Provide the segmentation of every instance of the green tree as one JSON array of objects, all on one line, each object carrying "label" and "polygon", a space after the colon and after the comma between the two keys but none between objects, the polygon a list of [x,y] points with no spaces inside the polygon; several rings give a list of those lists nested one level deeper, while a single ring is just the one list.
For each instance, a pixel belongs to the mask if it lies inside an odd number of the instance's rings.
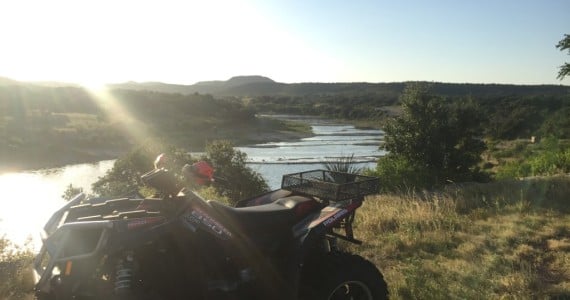
[{"label": "green tree", "polygon": [[[568,54],[570,54],[570,36],[569,34],[565,34],[563,39],[559,41],[559,43],[555,46],[561,51],[568,50]],[[564,79],[565,76],[569,76],[570,74],[570,63],[564,63],[560,68],[557,78],[561,80]]]},{"label": "green tree", "polygon": [[[112,169],[92,185],[92,189],[95,194],[106,197],[115,197],[123,195],[134,194],[140,192],[144,184],[141,179],[141,175],[153,169],[153,163],[156,157],[161,153],[165,153],[167,158],[166,164],[166,168],[175,173],[178,179],[182,178],[179,173],[183,165],[187,163],[191,163],[195,161],[187,152],[169,145],[166,146],[162,143],[154,143],[148,142],[135,148],[125,155],[117,159]],[[183,185],[180,181],[179,185]]]},{"label": "green tree", "polygon": [[385,128],[386,134],[385,147],[390,153],[378,161],[377,171],[380,175],[389,176],[396,176],[387,181],[404,183],[407,188],[422,188],[453,181],[473,180],[478,172],[474,167],[480,160],[481,154],[485,148],[484,142],[478,138],[481,119],[476,104],[470,100],[457,100],[452,103],[447,102],[444,98],[431,93],[428,85],[417,83],[407,85],[400,99],[403,110],[403,114],[391,120]]},{"label": "green tree", "polygon": [[244,198],[253,196],[268,190],[268,186],[263,178],[246,165],[247,158],[246,154],[234,149],[232,144],[227,141],[216,141],[207,145],[205,157],[193,157],[185,151],[176,147],[150,143],[140,146],[118,159],[111,170],[92,185],[92,190],[98,195],[108,197],[115,197],[137,193],[148,194],[140,176],[153,169],[153,163],[156,156],[161,153],[165,153],[167,158],[166,167],[170,172],[174,173],[180,187],[187,185],[180,173],[182,168],[186,164],[191,164],[199,160],[205,160],[211,163],[215,170],[215,175],[225,180],[214,185],[215,191],[223,197],[227,197],[230,203],[234,203]]},{"label": "green tree", "polygon": [[62,198],[67,201],[71,200],[74,197],[78,194],[83,192],[83,188],[79,187],[75,187],[71,184],[69,184],[66,189],[62,195]]},{"label": "green tree", "polygon": [[240,200],[257,195],[268,190],[267,184],[260,174],[254,171],[246,165],[247,155],[239,150],[234,149],[233,145],[228,141],[215,141],[206,146],[207,159],[212,163],[216,171],[215,174],[224,180],[219,184],[215,185],[217,191],[224,196],[229,198],[230,202],[234,203]]}]

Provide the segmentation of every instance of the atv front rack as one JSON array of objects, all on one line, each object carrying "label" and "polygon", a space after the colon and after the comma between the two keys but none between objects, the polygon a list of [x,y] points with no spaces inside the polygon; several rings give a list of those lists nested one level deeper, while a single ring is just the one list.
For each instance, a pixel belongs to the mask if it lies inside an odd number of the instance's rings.
[{"label": "atv front rack", "polygon": [[[85,198],[85,194],[79,194],[60,209],[52,216],[45,226],[41,234],[43,244],[39,254],[36,257],[33,263],[34,279],[37,291],[44,292],[49,292],[50,288],[48,281],[58,264],[75,260],[88,259],[97,255],[102,249],[109,236],[109,232],[113,227],[113,221],[96,221],[61,224],[64,220],[69,208],[80,203]],[[96,236],[95,243],[80,252],[70,251],[63,246],[68,245],[74,238],[86,234],[91,234]],[[65,270],[57,270],[57,272],[65,272]]]},{"label": "atv front rack", "polygon": [[346,200],[363,198],[364,196],[378,193],[379,189],[379,179],[375,177],[346,173],[326,170],[313,170],[303,172],[284,175],[282,179],[282,189],[283,189],[318,198],[324,201],[334,202],[338,202]]}]

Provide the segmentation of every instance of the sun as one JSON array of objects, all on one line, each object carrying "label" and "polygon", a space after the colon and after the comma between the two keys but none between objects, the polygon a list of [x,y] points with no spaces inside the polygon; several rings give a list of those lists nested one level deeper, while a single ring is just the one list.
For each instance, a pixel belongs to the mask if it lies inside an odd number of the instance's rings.
[{"label": "sun", "polygon": [[88,80],[80,80],[80,82],[78,82],[79,85],[88,90],[92,92],[100,92],[106,90],[107,86],[107,83],[102,80],[94,79],[90,79]]}]

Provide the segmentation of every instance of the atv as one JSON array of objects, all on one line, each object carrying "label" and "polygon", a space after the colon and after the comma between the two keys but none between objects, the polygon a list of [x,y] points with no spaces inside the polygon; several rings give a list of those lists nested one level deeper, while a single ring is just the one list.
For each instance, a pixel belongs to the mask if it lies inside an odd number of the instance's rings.
[{"label": "atv", "polygon": [[[363,243],[354,237],[353,226],[356,211],[363,203],[365,196],[378,192],[379,180],[373,177],[323,170],[316,170],[284,175],[281,188],[249,199],[242,200],[232,207],[213,200],[206,200],[190,189],[177,186],[173,173],[160,166],[142,176],[142,181],[159,192],[159,196],[146,198],[90,199],[80,193],[52,215],[42,231],[43,246],[34,260],[35,294],[38,299],[308,299],[386,299],[388,295],[387,285],[378,269],[370,262],[359,256],[341,251],[337,245],[339,239],[358,244]],[[186,165],[182,171],[190,178],[207,177],[212,180],[213,172],[207,170],[206,174],[197,174],[195,166]]]}]

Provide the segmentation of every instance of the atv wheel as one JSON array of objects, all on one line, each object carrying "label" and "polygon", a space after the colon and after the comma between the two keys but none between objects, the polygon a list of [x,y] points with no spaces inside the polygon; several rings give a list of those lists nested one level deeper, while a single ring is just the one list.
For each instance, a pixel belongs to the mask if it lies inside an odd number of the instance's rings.
[{"label": "atv wheel", "polygon": [[359,256],[345,253],[331,253],[325,257],[318,263],[312,266],[306,274],[306,280],[311,284],[303,289],[305,291],[303,299],[309,299],[338,300],[342,299],[365,300],[369,300],[388,299],[388,294],[387,285],[382,275],[372,263]]}]

